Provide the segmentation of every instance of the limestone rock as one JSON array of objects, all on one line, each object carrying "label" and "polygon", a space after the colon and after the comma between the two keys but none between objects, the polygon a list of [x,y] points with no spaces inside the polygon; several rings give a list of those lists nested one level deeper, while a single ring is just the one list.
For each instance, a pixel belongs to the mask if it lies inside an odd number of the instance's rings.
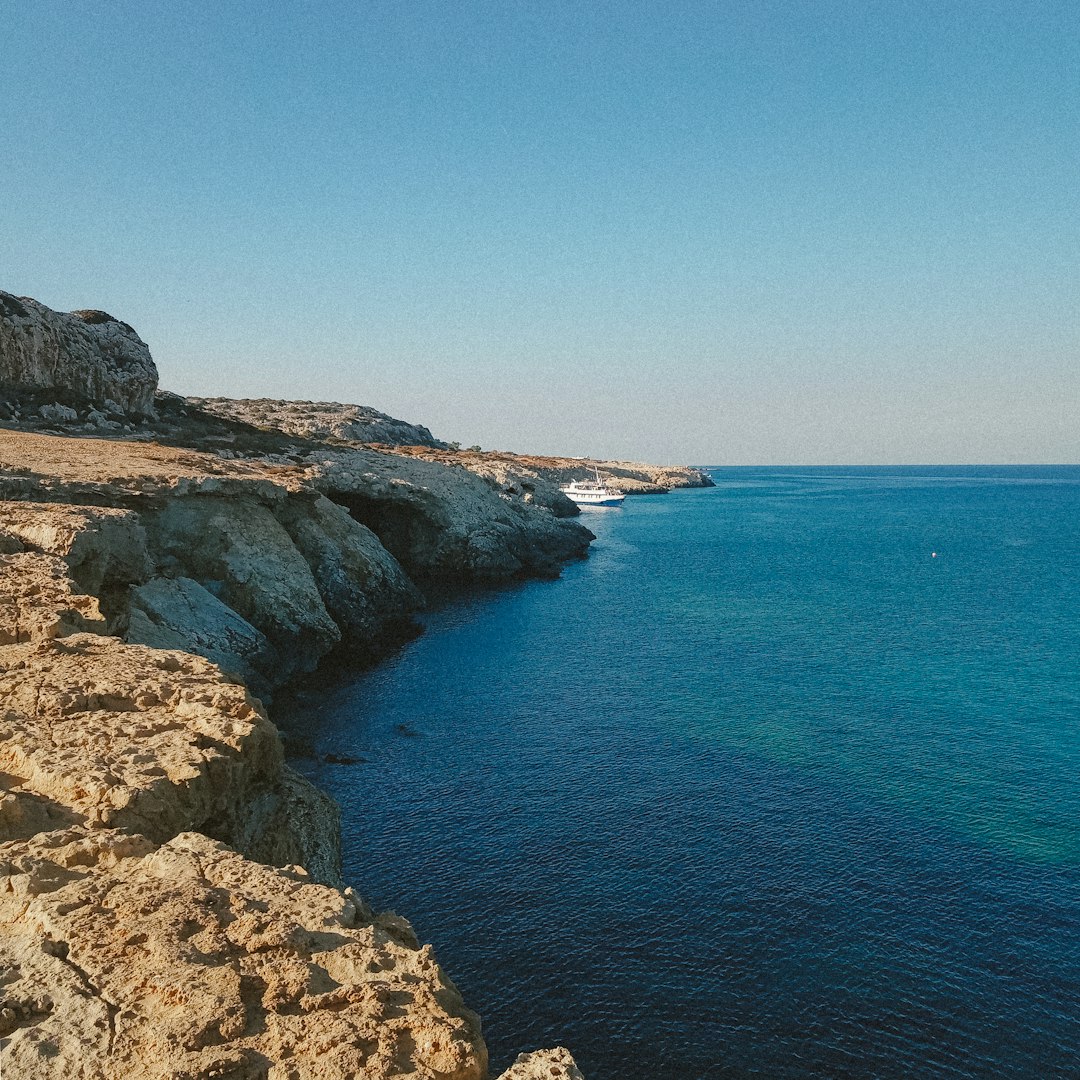
[{"label": "limestone rock", "polygon": [[200,828],[228,836],[247,812],[246,803],[274,784],[281,772],[281,748],[275,729],[242,686],[228,683],[216,668],[201,658],[121,643],[115,639],[81,634],[33,645],[9,646],[0,652],[0,697],[5,706],[0,719],[0,770],[13,779],[8,790],[48,802],[76,821],[137,831],[159,842],[187,829]]},{"label": "limestone rock", "polygon": [[32,387],[64,388],[101,406],[110,400],[125,413],[137,416],[151,415],[158,374],[147,346],[130,326],[100,311],[57,312],[34,300],[0,291],[0,382]]},{"label": "limestone rock", "polygon": [[320,881],[339,882],[338,811],[332,800],[283,767],[280,740],[258,703],[206,661],[183,653],[157,651],[107,638],[76,635],[36,646],[11,646],[0,651],[0,698],[6,705],[0,720],[0,774],[7,800],[0,803],[0,838],[25,836],[45,828],[71,823],[122,828],[161,841],[194,827],[233,844],[254,857],[303,865]]},{"label": "limestone rock", "polygon": [[[487,1059],[477,1022],[403,919],[374,915],[354,896],[313,883],[340,884],[338,811],[333,801],[283,765],[280,740],[257,702],[196,650],[253,680],[262,672],[275,684],[315,664],[341,633],[363,637],[418,602],[418,593],[381,541],[398,546],[417,572],[476,578],[553,572],[561,560],[584,552],[591,534],[573,522],[558,520],[512,480],[359,449],[306,463],[231,460],[155,445],[29,435],[0,428],[0,493],[15,500],[0,505],[0,842],[0,1073],[6,1078],[169,1078],[346,1077],[481,1080]],[[557,1076],[566,1063],[559,1051],[523,1058],[530,1075]],[[185,649],[165,652],[100,634],[126,626],[129,636]],[[318,487],[349,506],[359,521],[317,493]]]},{"label": "limestone rock", "polygon": [[320,456],[307,471],[311,482],[371,529],[413,577],[439,576],[458,580],[496,580],[531,575],[556,575],[563,561],[584,555],[594,535],[576,522],[556,518],[550,511],[500,491],[496,485],[465,470],[368,450],[355,450]]},{"label": "limestone rock", "polygon": [[202,656],[243,681],[258,695],[263,695],[274,683],[273,672],[278,661],[276,652],[266,636],[197,582],[184,576],[172,579],[157,577],[131,590],[129,626],[125,638],[129,642],[159,649],[178,649]]},{"label": "limestone rock", "polygon": [[500,1075],[499,1080],[585,1080],[569,1051],[561,1046],[553,1049],[521,1054],[510,1069]]},{"label": "limestone rock", "polygon": [[486,1074],[486,1051],[477,1022],[426,946],[419,947],[409,925],[394,915],[375,915],[357,896],[313,884],[304,875],[257,865],[203,836],[186,833],[157,848],[142,838],[74,829],[0,846],[0,938],[13,970],[2,993],[17,1004],[0,1058],[4,1077],[49,1080],[83,1075],[103,1079],[285,1076],[307,1080],[363,1076],[375,1080],[481,1080]]},{"label": "limestone rock", "polygon": [[410,424],[366,406],[325,402],[292,401],[265,399],[187,398],[187,403],[216,415],[264,429],[272,429],[287,435],[320,440],[332,440],[395,445],[418,445],[444,448],[446,444],[436,439],[426,427]]},{"label": "limestone rock", "polygon": [[141,441],[48,435],[0,427],[0,497],[124,507],[162,497],[190,494],[242,495],[271,502],[301,482],[301,471],[291,462],[285,465],[269,464],[265,461],[222,461],[214,455]]},{"label": "limestone rock", "polygon": [[398,563],[370,529],[354,520],[342,507],[321,496],[310,501],[294,499],[284,502],[275,513],[312,570],[320,594],[330,614],[348,639],[354,641],[370,640],[379,633],[388,619],[400,618],[422,606],[423,598]]},{"label": "limestone rock", "polygon": [[313,670],[319,661],[340,639],[340,631],[329,615],[309,566],[270,509],[251,500],[208,496],[170,499],[161,512],[147,519],[155,549],[171,557],[186,575],[198,581],[267,637],[279,652],[278,685],[294,674]]},{"label": "limestone rock", "polygon": [[105,613],[110,618],[109,631],[121,630],[126,620],[128,585],[145,580],[151,567],[145,534],[137,514],[128,510],[104,507],[59,505],[52,503],[0,502],[0,527],[29,547],[62,558],[80,589],[99,598]]},{"label": "limestone rock", "polygon": [[66,564],[58,557],[29,552],[0,555],[0,646],[17,643],[45,641],[75,633],[106,633],[106,622],[100,611],[96,598],[76,591],[70,578]]}]

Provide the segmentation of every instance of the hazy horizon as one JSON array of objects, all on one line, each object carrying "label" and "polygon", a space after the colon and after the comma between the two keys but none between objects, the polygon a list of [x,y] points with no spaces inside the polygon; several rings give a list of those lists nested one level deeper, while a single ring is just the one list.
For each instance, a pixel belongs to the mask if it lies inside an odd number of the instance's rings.
[{"label": "hazy horizon", "polygon": [[100,307],[131,323],[152,348],[164,388],[196,395],[334,400],[370,405],[463,444],[528,452],[716,464],[1063,464],[1080,461],[1080,224],[1075,187],[1080,161],[1080,9],[1062,3],[720,4],[325,4],[311,10],[279,5],[43,3],[7,12],[8,50],[0,74],[1,287],[60,309]]}]

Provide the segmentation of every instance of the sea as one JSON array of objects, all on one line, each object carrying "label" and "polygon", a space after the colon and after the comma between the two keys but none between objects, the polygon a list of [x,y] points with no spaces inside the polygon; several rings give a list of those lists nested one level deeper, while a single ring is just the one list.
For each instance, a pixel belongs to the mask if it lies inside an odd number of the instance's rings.
[{"label": "sea", "polygon": [[375,906],[405,913],[482,1020],[495,1075],[525,1049],[566,1045],[589,1080],[880,1078],[1080,1078],[1080,467],[711,468],[717,487],[639,498],[582,515],[597,537],[588,560],[567,566],[560,579],[439,597],[423,620],[427,630],[374,670],[327,679],[283,704],[276,719],[313,748],[296,763],[342,804],[346,880]]}]

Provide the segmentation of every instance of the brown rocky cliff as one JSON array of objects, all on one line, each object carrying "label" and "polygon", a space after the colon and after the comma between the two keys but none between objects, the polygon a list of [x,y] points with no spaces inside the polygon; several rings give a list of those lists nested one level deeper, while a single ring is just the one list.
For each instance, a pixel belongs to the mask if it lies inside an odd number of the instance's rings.
[{"label": "brown rocky cliff", "polygon": [[[336,804],[285,765],[281,742],[259,699],[336,650],[368,650],[424,602],[413,577],[488,580],[557,573],[562,561],[586,554],[591,532],[558,516],[557,497],[438,461],[410,460],[358,444],[359,434],[440,447],[427,431],[354,406],[323,409],[331,431],[284,432],[288,408],[268,430],[167,394],[154,399],[157,375],[145,345],[131,327],[99,311],[62,313],[0,292],[0,837],[0,1074],[7,1080],[170,1078],[176,1080],[343,1079],[485,1080],[488,1056],[477,1019],[404,918],[373,912],[342,883]],[[505,1078],[581,1078],[568,1053],[559,1049],[521,1056]],[[94,434],[92,439],[41,433],[51,427]]]},{"label": "brown rocky cliff", "polygon": [[[4,1078],[141,1076],[255,1078],[281,1067],[291,1076],[482,1080],[488,1067],[479,1023],[403,919],[376,915],[338,884],[338,815],[332,802],[284,765],[277,733],[240,680],[272,689],[293,671],[308,670],[341,639],[367,641],[421,601],[415,586],[375,533],[325,496],[362,492],[370,507],[408,508],[426,542],[414,541],[407,555],[418,567],[483,576],[543,572],[588,545],[588,533],[459,470],[371,453],[329,467],[226,460],[159,445],[0,432],[0,609],[0,930],[0,1063]],[[577,1076],[556,1051],[522,1058],[512,1076]]]}]

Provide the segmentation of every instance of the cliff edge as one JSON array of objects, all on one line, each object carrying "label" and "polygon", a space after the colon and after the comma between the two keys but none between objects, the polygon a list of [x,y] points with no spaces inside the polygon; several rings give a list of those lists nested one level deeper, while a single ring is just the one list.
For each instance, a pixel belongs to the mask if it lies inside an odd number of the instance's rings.
[{"label": "cliff edge", "polygon": [[[277,688],[332,656],[363,659],[407,631],[428,582],[501,580],[557,574],[564,561],[585,555],[593,534],[564,513],[539,476],[514,483],[466,464],[399,453],[352,439],[369,420],[437,455],[447,452],[425,429],[353,413],[335,431],[264,429],[155,390],[157,377],[148,349],[131,327],[100,312],[61,313],[0,292],[0,730],[0,1069],[6,1079],[345,1077],[486,1080],[489,1063],[479,1021],[404,918],[372,912],[341,880],[338,812],[334,802],[285,765],[281,741],[262,704]],[[524,1054],[504,1076],[581,1078],[567,1050]]]}]

